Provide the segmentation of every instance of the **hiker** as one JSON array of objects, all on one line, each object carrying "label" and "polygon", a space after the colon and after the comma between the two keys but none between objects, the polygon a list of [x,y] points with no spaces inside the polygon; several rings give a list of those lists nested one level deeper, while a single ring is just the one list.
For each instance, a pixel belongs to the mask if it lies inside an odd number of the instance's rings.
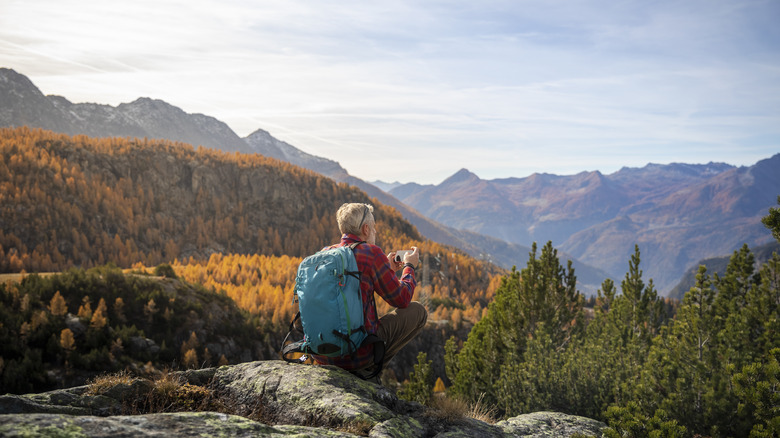
[{"label": "hiker", "polygon": [[[361,203],[345,203],[338,209],[337,216],[339,229],[342,234],[341,242],[330,247],[348,246],[357,242],[363,242],[353,248],[360,276],[360,291],[362,296],[364,320],[363,324],[368,334],[376,334],[384,343],[384,357],[381,362],[384,367],[398,351],[419,333],[426,323],[427,311],[423,305],[412,299],[416,285],[415,270],[419,263],[419,251],[417,247],[412,247],[413,251],[405,253],[401,261],[395,261],[395,251],[387,255],[376,245],[376,223],[373,214],[373,206]],[[376,344],[364,344],[355,354],[338,357],[331,357],[312,355],[317,363],[337,366],[355,372],[369,374],[374,366],[374,348]],[[396,309],[378,319],[376,308],[374,292]],[[403,268],[401,280],[396,277],[396,271]],[[379,381],[379,375],[374,380]]]}]

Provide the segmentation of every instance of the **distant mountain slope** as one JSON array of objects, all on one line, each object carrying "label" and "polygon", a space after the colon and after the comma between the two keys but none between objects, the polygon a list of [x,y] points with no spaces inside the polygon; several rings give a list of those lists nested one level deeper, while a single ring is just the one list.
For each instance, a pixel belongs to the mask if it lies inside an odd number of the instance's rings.
[{"label": "distant mountain slope", "polygon": [[740,168],[720,163],[700,165],[680,164],[662,165],[652,164],[640,169],[625,168],[611,175],[604,175],[599,172],[584,172],[569,176],[535,174],[525,178],[514,178],[485,181],[464,168],[437,186],[409,184],[394,188],[390,193],[430,218],[450,226],[490,235],[523,245],[550,240],[559,248],[584,263],[602,268],[618,279],[624,275],[634,244],[639,244],[645,276],[653,278],[660,291],[666,292],[675,284],[688,266],[701,258],[727,253],[746,243],[753,245],[767,242],[771,237],[759,220],[775,202],[780,189],[780,153],[753,166]]},{"label": "distant mountain slope", "polygon": [[91,103],[75,104],[60,96],[44,96],[28,78],[10,69],[0,68],[0,127],[28,126],[73,135],[81,134],[93,137],[128,137],[164,139],[219,149],[229,152],[235,151],[249,153],[253,152],[247,144],[224,123],[212,117],[200,114],[189,114],[174,106],[160,100],[142,98],[130,103],[123,103],[116,107]]},{"label": "distant mountain slope", "polygon": [[[707,272],[712,278],[716,274],[722,277],[725,273],[733,253],[732,254],[709,258],[701,260],[694,264],[686,271],[678,284],[669,292],[669,297],[682,300],[684,296],[695,284],[699,266],[703,265],[707,267]],[[776,240],[771,242],[751,249],[756,261],[756,266],[762,265],[771,258],[773,252],[780,253],[780,244]]]}]

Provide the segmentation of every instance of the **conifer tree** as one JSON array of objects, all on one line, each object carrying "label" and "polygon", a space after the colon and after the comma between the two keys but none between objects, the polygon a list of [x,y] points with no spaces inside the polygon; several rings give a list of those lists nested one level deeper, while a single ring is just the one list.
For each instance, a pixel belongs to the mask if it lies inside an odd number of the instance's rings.
[{"label": "conifer tree", "polygon": [[182,362],[185,367],[189,369],[193,369],[198,367],[198,357],[197,352],[193,349],[189,349],[183,354]]},{"label": "conifer tree", "polygon": [[409,377],[409,383],[406,384],[399,395],[404,399],[418,402],[424,405],[429,404],[433,396],[433,390],[434,386],[433,379],[432,362],[427,357],[426,352],[419,352],[417,358],[417,364],[414,365],[414,370]]},{"label": "conifer tree", "polygon": [[691,432],[712,434],[719,437],[717,425],[720,419],[715,415],[724,401],[718,391],[721,383],[718,379],[722,374],[718,360],[714,304],[715,293],[705,266],[701,265],[696,276],[696,283],[687,293],[667,336],[662,337],[652,348],[643,375],[644,384],[637,395],[638,399],[643,401],[646,415],[650,417],[659,409],[674,415],[677,420]]},{"label": "conifer tree", "polygon": [[63,349],[67,351],[73,351],[75,348],[75,339],[73,333],[69,328],[66,328],[61,331],[60,340],[60,344]]},{"label": "conifer tree", "polygon": [[640,253],[638,245],[635,245],[635,251],[629,262],[629,270],[621,283],[621,287],[623,299],[619,300],[620,305],[619,314],[629,331],[627,335],[629,339],[638,339],[642,345],[649,346],[650,340],[657,332],[663,320],[663,304],[658,298],[651,279],[646,286],[642,277],[642,271],[639,267],[640,263]]},{"label": "conifer tree", "polygon": [[92,317],[91,300],[89,296],[84,296],[82,300],[82,305],[80,306],[77,314],[79,318],[86,320],[91,320]]},{"label": "conifer tree", "polygon": [[90,323],[90,327],[97,329],[101,329],[108,324],[108,319],[106,315],[107,311],[106,301],[101,297],[97,307],[93,313]]},{"label": "conifer tree", "polygon": [[67,304],[65,300],[59,291],[57,291],[51,300],[49,305],[49,309],[52,315],[57,316],[64,316],[67,312]]},{"label": "conifer tree", "polygon": [[114,304],[114,313],[116,316],[117,320],[123,323],[127,321],[124,311],[125,305],[124,300],[120,297],[116,297]]},{"label": "conifer tree", "polygon": [[518,407],[516,404],[502,404],[502,396],[519,392],[515,389],[524,384],[517,373],[505,372],[514,364],[523,362],[528,340],[538,336],[548,341],[544,346],[550,353],[562,351],[583,328],[582,313],[583,298],[576,288],[576,279],[570,261],[566,270],[562,267],[550,241],[542,250],[541,257],[537,258],[537,245],[533,245],[526,268],[519,272],[515,269],[501,280],[501,284],[496,293],[494,302],[490,304],[487,314],[475,325],[458,356],[456,366],[448,365],[450,370],[458,369],[451,390],[456,394],[475,402],[481,397],[485,403],[494,406]]},{"label": "conifer tree", "polygon": [[739,373],[735,374],[732,380],[735,393],[739,400],[737,411],[742,416],[753,420],[751,425],[750,436],[756,438],[767,438],[780,436],[780,348],[775,348],[767,356],[766,360],[746,365]]},{"label": "conifer tree", "polygon": [[[773,207],[769,209],[768,215],[762,218],[762,222],[767,228],[771,230],[773,236],[780,242],[780,208],[775,208]],[[780,206],[780,194],[777,198],[777,202]]]},{"label": "conifer tree", "polygon": [[752,361],[754,352],[759,354],[748,341],[750,337],[746,312],[745,308],[748,300],[748,296],[757,285],[760,278],[755,272],[755,258],[746,243],[739,251],[735,251],[731,257],[723,278],[715,274],[714,283],[717,293],[714,303],[715,321],[715,329],[718,334],[717,341],[722,354],[721,360],[727,364],[733,364],[737,369]]}]

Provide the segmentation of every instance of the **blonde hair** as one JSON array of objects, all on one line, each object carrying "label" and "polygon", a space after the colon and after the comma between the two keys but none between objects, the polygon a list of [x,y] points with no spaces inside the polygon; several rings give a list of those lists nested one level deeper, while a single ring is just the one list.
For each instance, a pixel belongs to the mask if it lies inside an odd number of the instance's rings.
[{"label": "blonde hair", "polygon": [[344,203],[339,209],[337,213],[337,218],[339,229],[342,234],[348,234],[361,235],[361,228],[363,224],[374,224],[373,206],[369,204],[357,203]]}]

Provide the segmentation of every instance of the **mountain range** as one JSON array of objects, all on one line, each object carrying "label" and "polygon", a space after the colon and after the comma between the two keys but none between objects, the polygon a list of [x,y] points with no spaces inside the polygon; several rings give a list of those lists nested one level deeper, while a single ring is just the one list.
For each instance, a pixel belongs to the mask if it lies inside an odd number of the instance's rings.
[{"label": "mountain range", "polygon": [[242,139],[224,123],[207,115],[187,113],[161,100],[142,98],[116,107],[91,103],[75,104],[60,96],[46,96],[25,76],[9,69],[0,68],[0,126],[31,126],[69,134],[82,134],[94,137],[142,137],[167,139],[231,152],[258,153],[318,172],[335,180],[354,185],[382,203],[396,208],[427,238],[448,245],[456,246],[477,257],[487,258],[504,267],[523,266],[528,257],[530,243],[552,241],[563,260],[572,258],[581,290],[591,294],[606,277],[623,278],[634,243],[639,245],[646,278],[652,278],[662,295],[671,289],[690,265],[703,258],[725,255],[747,242],[751,246],[771,241],[771,236],[759,221],[780,194],[780,154],[751,166],[738,168],[724,163],[648,165],[643,168],[625,168],[608,176],[595,171],[566,176],[535,174],[525,178],[483,180],[464,168],[438,185],[368,183],[352,176],[335,161],[307,154],[260,129]]},{"label": "mountain range", "polygon": [[639,245],[645,276],[653,278],[659,290],[667,291],[676,284],[685,269],[703,258],[729,254],[744,243],[752,247],[773,240],[760,220],[776,202],[780,187],[780,153],[748,167],[735,167],[724,163],[649,165],[642,168],[624,168],[610,175],[604,175],[597,171],[567,176],[536,174],[523,178],[483,180],[464,168],[438,185],[405,184],[391,189],[391,194],[432,219],[453,227],[485,234],[520,244],[552,241],[556,247],[585,263],[598,266],[618,278],[627,270],[627,255],[632,252],[635,244]]}]

